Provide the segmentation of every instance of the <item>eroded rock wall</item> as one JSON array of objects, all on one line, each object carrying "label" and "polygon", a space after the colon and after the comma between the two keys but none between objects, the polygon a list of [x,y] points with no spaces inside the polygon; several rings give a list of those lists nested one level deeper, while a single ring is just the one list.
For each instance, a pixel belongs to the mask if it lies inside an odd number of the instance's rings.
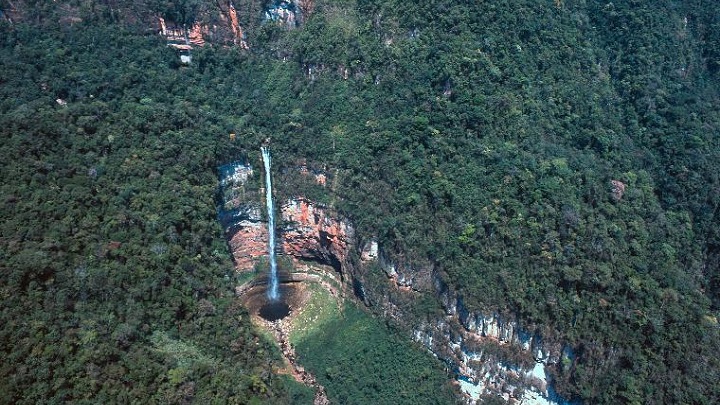
[{"label": "eroded rock wall", "polygon": [[[354,230],[350,223],[333,212],[328,208],[301,197],[287,199],[280,206],[280,216],[282,220],[276,230],[279,242],[278,253],[290,256],[295,260],[312,261],[331,266],[340,272],[349,265],[350,250],[355,248]],[[258,193],[247,191],[247,183],[254,177],[254,170],[242,161],[219,167],[220,177],[220,199],[219,216],[238,271],[252,270],[256,262],[267,255],[268,237],[267,222],[262,214],[266,208],[259,203]]]},{"label": "eroded rock wall", "polygon": [[[362,266],[379,269],[385,277],[385,286],[374,285],[369,288],[370,300],[379,308],[378,312],[405,328],[412,330],[412,337],[442,360],[456,373],[458,382],[469,403],[473,403],[483,395],[497,395],[509,401],[517,401],[524,404],[552,404],[565,403],[552,389],[551,369],[572,360],[568,355],[572,350],[557,343],[542,338],[540,330],[532,326],[522,325],[513,314],[496,311],[475,311],[467,307],[461,294],[446,284],[431,264],[414,264],[400,255],[391,255],[379,247],[377,257],[371,260],[372,243],[367,243],[361,252]],[[443,309],[442,313],[418,313],[416,309],[417,303],[432,295]]]},{"label": "eroded rock wall", "polygon": [[243,219],[235,224],[228,232],[228,242],[238,271],[248,271],[253,269],[254,265],[258,258],[266,256],[268,252],[268,234],[266,222],[262,220],[259,206],[249,204],[242,208],[244,212]]},{"label": "eroded rock wall", "polygon": [[[448,365],[457,375],[459,384],[471,403],[485,393],[524,403],[554,404],[551,377],[545,369],[555,367],[563,358],[563,348],[542,339],[538,329],[521,325],[513,315],[496,311],[475,311],[468,309],[461,294],[447,285],[430,262],[413,261],[402,255],[385,251],[376,237],[363,243],[357,240],[352,224],[331,209],[302,197],[287,199],[280,206],[281,221],[278,229],[280,252],[298,261],[312,261],[333,266],[364,302],[373,304],[376,311],[411,332],[415,339]],[[240,165],[225,171],[224,184],[225,206],[232,214],[226,225],[229,243],[239,271],[251,269],[256,261],[267,255],[267,225],[261,213],[264,207],[248,198],[244,185],[253,176],[252,167]],[[434,301],[443,311],[417,313],[418,302]]]},{"label": "eroded rock wall", "polygon": [[348,263],[350,249],[354,248],[354,230],[348,221],[342,219],[336,215],[331,215],[328,209],[303,198],[297,198],[286,201],[283,205],[281,212],[284,225],[282,231],[282,240],[283,252],[298,259],[321,262],[332,266],[340,272]]},{"label": "eroded rock wall", "polygon": [[238,271],[247,271],[252,270],[257,259],[266,255],[268,243],[267,225],[262,216],[262,208],[255,198],[256,193],[248,189],[248,182],[254,178],[254,170],[250,165],[241,161],[219,166],[219,197],[218,218],[225,232],[225,236]]}]

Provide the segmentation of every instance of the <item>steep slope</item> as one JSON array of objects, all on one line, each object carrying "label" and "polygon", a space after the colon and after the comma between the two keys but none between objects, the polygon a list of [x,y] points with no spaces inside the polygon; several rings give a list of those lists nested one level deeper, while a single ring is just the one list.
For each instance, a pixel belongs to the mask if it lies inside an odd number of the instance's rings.
[{"label": "steep slope", "polygon": [[431,268],[462,296],[468,310],[515,319],[547,340],[571,346],[576,356],[550,370],[563,396],[598,402],[644,398],[656,402],[708,401],[719,396],[712,382],[718,372],[716,286],[718,269],[715,257],[718,197],[717,77],[711,56],[718,10],[709,3],[664,2],[650,6],[595,3],[484,2],[472,8],[448,2],[420,2],[411,10],[394,2],[365,2],[317,6],[318,14],[295,36],[294,58],[304,68],[304,77],[278,63],[271,75],[268,95],[287,88],[285,98],[259,97],[265,111],[276,111],[273,138],[286,145],[288,157],[299,155],[339,170],[338,206],[359,224],[360,237],[377,237],[384,250],[410,264],[409,269]]},{"label": "steep slope", "polygon": [[182,83],[190,78],[174,68],[175,55],[161,42],[118,27],[85,26],[78,30],[17,25],[2,28],[0,95],[2,175],[0,221],[0,295],[2,302],[0,337],[0,403],[30,404],[60,402],[86,403],[109,402],[176,403],[257,402],[286,403],[304,398],[294,383],[273,373],[280,360],[275,348],[250,322],[246,309],[233,299],[232,265],[215,217],[216,162],[234,150],[216,121],[204,118],[195,106],[205,104],[203,93]]},{"label": "steep slope", "polygon": [[[160,10],[138,0],[120,11],[107,3],[87,3],[105,11],[96,19],[60,20],[68,8],[48,6],[11,12],[4,2],[0,8],[15,24],[4,23],[2,100],[6,157],[14,163],[2,177],[21,180],[7,185],[3,259],[18,277],[5,296],[17,296],[17,288],[54,278],[29,263],[50,252],[66,252],[72,268],[97,245],[113,258],[127,245],[108,232],[78,247],[56,247],[23,212],[54,210],[44,195],[28,199],[28,185],[64,186],[42,182],[52,171],[41,157],[61,146],[91,162],[122,151],[123,176],[142,184],[104,190],[101,197],[120,191],[122,212],[99,216],[87,229],[128,227],[133,240],[156,228],[135,213],[150,205],[133,196],[158,177],[146,166],[154,147],[167,154],[182,171],[173,179],[193,203],[152,205],[154,210],[173,212],[175,233],[187,235],[188,243],[177,249],[190,262],[216,257],[201,248],[218,237],[217,227],[191,215],[213,204],[202,204],[213,165],[230,162],[270,138],[282,178],[277,183],[280,202],[300,196],[331,206],[354,224],[358,257],[365,242],[377,241],[383,259],[352,266],[352,276],[367,293],[366,301],[413,335],[450,316],[448,340],[478,332],[499,339],[512,323],[555,350],[546,369],[562,396],[587,402],[713,403],[719,400],[720,340],[718,336],[720,159],[718,76],[719,6],[704,0],[619,4],[597,1],[490,1],[468,4],[446,1],[317,1],[299,29],[262,21],[264,3],[235,4],[252,51],[208,46],[196,51],[191,67],[180,68],[160,38],[143,40],[122,33],[136,51],[131,57],[116,52],[112,72],[82,56],[103,54],[92,33],[108,38],[114,49],[128,48],[112,30],[92,31],[96,23],[143,26],[129,9],[151,17]],[[524,345],[519,339],[514,343],[461,348],[447,357],[493,352],[493,359],[524,364],[533,358],[507,349]],[[325,192],[292,175],[300,162],[334,174]],[[210,2],[179,2],[173,18],[179,23],[193,23]],[[91,190],[76,187],[67,202],[82,201]],[[192,271],[184,270],[176,278],[193,285]],[[19,167],[36,167],[29,179]],[[65,222],[83,224],[79,213]],[[3,348],[6,353],[21,353],[16,346]],[[130,278],[123,286],[144,282]]]}]

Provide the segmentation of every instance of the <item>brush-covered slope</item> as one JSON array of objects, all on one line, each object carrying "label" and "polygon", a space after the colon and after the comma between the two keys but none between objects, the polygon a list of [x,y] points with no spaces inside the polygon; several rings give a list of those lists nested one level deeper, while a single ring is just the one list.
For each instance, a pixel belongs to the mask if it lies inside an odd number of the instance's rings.
[{"label": "brush-covered slope", "polygon": [[[109,14],[68,25],[47,5],[43,17],[3,23],[1,88],[3,170],[3,316],[15,323],[5,329],[3,366],[30,361],[47,350],[32,343],[56,338],[55,348],[96,335],[103,344],[120,344],[103,319],[111,312],[144,339],[134,347],[151,350],[156,329],[181,340],[198,316],[200,297],[222,297],[217,271],[228,259],[212,216],[213,167],[241,149],[254,150],[270,136],[275,161],[292,167],[305,158],[309,166],[333,170],[333,197],[323,197],[354,222],[359,238],[377,237],[384,249],[412,260],[427,262],[462,296],[469,309],[511,314],[549,338],[573,347],[577,356],[552,370],[560,394],[592,403],[626,402],[708,403],[718,400],[719,345],[718,328],[720,241],[720,123],[718,89],[720,11],[713,1],[604,2],[600,1],[349,1],[315,2],[312,14],[297,29],[249,18],[248,50],[209,45],[194,52],[191,66],[179,68],[176,56],[151,32],[147,39],[121,30],[131,14],[115,15],[109,2],[98,2]],[[71,371],[56,371],[6,384],[54,394],[75,376],[93,376],[86,361]],[[175,17],[193,23],[193,6],[210,3],[185,1]],[[134,321],[101,305],[140,311],[148,320]],[[133,6],[170,16],[160,3],[136,1]],[[263,384],[272,388],[273,378],[251,366]],[[312,193],[313,189],[278,190],[290,196]],[[268,364],[262,355],[236,364]],[[147,387],[149,382],[123,383],[123,389]],[[19,388],[7,389],[10,400],[20,398]],[[110,271],[118,263],[137,272]],[[83,306],[83,297],[99,304]]]}]

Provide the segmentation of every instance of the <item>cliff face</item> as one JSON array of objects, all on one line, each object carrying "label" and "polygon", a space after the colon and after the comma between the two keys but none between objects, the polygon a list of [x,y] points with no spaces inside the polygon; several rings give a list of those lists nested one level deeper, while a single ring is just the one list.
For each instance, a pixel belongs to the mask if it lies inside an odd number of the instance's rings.
[{"label": "cliff face", "polygon": [[168,45],[180,49],[188,50],[198,47],[203,47],[208,42],[220,45],[237,45],[244,49],[248,48],[245,38],[244,29],[239,23],[237,12],[232,5],[226,8],[219,6],[203,10],[198,19],[189,27],[184,24],[169,20],[158,15],[149,25],[168,41]]},{"label": "cliff face", "polygon": [[320,207],[305,199],[298,198],[287,201],[282,207],[282,218],[285,224],[282,230],[283,251],[287,254],[302,260],[318,261],[332,266],[339,271],[348,263],[348,254],[354,242],[354,232],[352,227],[348,222],[330,214],[326,208]]},{"label": "cliff face", "polygon": [[262,219],[260,212],[260,207],[256,205],[248,205],[242,208],[242,220],[236,223],[233,229],[227,230],[228,241],[235,263],[236,269],[240,271],[252,270],[257,259],[267,255],[268,251],[268,241],[267,224]]},{"label": "cliff face", "polygon": [[218,218],[223,228],[238,271],[252,270],[256,259],[267,254],[267,227],[262,218],[261,206],[250,198],[254,193],[248,189],[248,181],[254,177],[254,172],[251,166],[244,162],[234,162],[219,167],[219,195]]},{"label": "cliff face", "polygon": [[[279,253],[291,256],[294,260],[313,261],[331,266],[341,272],[348,264],[350,249],[354,248],[354,229],[348,222],[331,213],[329,209],[303,198],[294,198],[283,202],[280,210],[281,224],[277,229]],[[219,217],[224,230],[238,271],[252,270],[256,261],[267,255],[268,242],[267,223],[262,214],[265,208],[258,203],[258,193],[247,190],[247,182],[254,177],[253,169],[242,161],[219,167],[220,175],[220,198]]]},{"label": "cliff face", "polygon": [[[566,403],[554,392],[550,370],[571,365],[574,359],[572,349],[544,339],[537,328],[520,324],[513,315],[491,311],[473,311],[467,307],[461,294],[449,287],[442,279],[431,263],[418,264],[398,255],[390,255],[372,241],[364,246],[361,252],[361,271],[365,280],[376,280],[369,282],[367,290],[369,298],[384,316],[391,318],[405,328],[413,331],[413,338],[449,365],[456,374],[458,382],[468,401],[473,403],[483,395],[497,395],[509,401],[532,404],[549,404]],[[440,303],[444,312],[417,316],[417,302],[431,295]],[[367,270],[373,268],[373,263],[383,271],[385,278],[380,282],[367,274]]]},{"label": "cliff face", "polygon": [[231,4],[227,13],[230,21],[230,25],[233,35],[235,43],[239,43],[243,48],[247,48],[247,45],[245,41],[245,37],[244,32],[238,21],[237,13],[233,5]]},{"label": "cliff face", "polygon": [[552,381],[546,370],[557,365],[563,355],[559,347],[543,340],[537,331],[530,332],[509,316],[504,316],[495,312],[485,313],[469,311],[464,305],[461,296],[454,292],[447,290],[439,293],[440,298],[444,301],[445,316],[436,318],[433,322],[422,323],[414,328],[414,339],[455,367],[462,391],[468,396],[468,400],[477,400],[483,394],[499,395],[506,400],[517,400],[521,403],[540,404],[552,404],[564,401],[553,392]]},{"label": "cliff face", "polygon": [[294,28],[304,23],[314,10],[314,2],[311,0],[276,0],[269,3],[265,11],[265,20],[275,22],[290,29]]},{"label": "cliff face", "polygon": [[247,29],[241,21],[258,21],[263,15],[262,5],[258,2],[251,2],[240,10],[236,10],[232,2],[200,2],[191,12],[182,8],[179,4],[151,4],[144,2],[96,1],[91,0],[78,4],[67,4],[73,2],[46,2],[46,4],[35,4],[27,0],[13,0],[4,7],[0,3],[0,19],[13,23],[27,22],[40,23],[58,23],[62,25],[72,25],[88,20],[106,19],[114,24],[118,23],[144,30],[151,30],[163,36],[170,44],[185,50],[203,46],[208,42],[219,45],[234,45],[244,48],[248,47],[245,33]]},{"label": "cliff face", "polygon": [[[523,327],[512,316],[495,312],[476,312],[467,308],[461,295],[445,284],[431,263],[415,263],[401,255],[387,253],[375,239],[359,245],[352,224],[328,208],[301,197],[287,199],[280,206],[280,223],[278,227],[278,253],[292,257],[296,261],[311,261],[331,266],[352,282],[352,289],[367,303],[371,303],[383,314],[412,332],[414,339],[447,363],[456,373],[460,387],[471,402],[483,394],[497,395],[527,403],[549,404],[559,402],[552,390],[552,381],[545,369],[566,362],[571,350],[543,340],[537,330]],[[238,271],[252,270],[256,261],[267,255],[267,223],[263,218],[262,196],[264,191],[248,191],[247,183],[255,174],[249,165],[236,163],[221,167],[221,206],[219,212]],[[440,303],[445,312],[422,316],[416,314],[416,303],[429,295]],[[379,271],[382,277],[370,273]],[[362,280],[376,280],[366,284]]]}]

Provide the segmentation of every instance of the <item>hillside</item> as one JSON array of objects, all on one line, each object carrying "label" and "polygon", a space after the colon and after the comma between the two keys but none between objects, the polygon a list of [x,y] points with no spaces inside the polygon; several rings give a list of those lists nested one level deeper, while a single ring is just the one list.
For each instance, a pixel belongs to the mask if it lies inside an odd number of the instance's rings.
[{"label": "hillside", "polygon": [[[2,197],[0,251],[2,309],[0,403],[34,403],[69,400],[92,403],[108,398],[157,402],[279,402],[307,400],[304,389],[277,373],[278,350],[254,325],[232,294],[237,277],[216,215],[218,166],[243,158],[260,168],[258,148],[268,141],[273,151],[278,200],[301,196],[323,203],[353,223],[359,244],[342,276],[364,292],[357,297],[404,338],[441,332],[428,326],[453,314],[449,342],[483,319],[500,319],[540,341],[548,352],[547,371],[559,396],[584,403],[712,403],[720,400],[720,175],[720,7],[710,0],[630,2],[508,0],[475,2],[358,0],[270,3],[251,1],[230,5],[199,1],[78,1],[61,4],[0,1],[0,112]],[[201,36],[191,47],[192,62],[185,65],[160,31],[159,18]],[[500,341],[481,340],[479,352],[502,363],[527,365],[537,356]],[[294,174],[300,166],[329,175],[327,188],[306,183]],[[362,265],[358,257],[366,242],[378,243],[383,261]]]}]

